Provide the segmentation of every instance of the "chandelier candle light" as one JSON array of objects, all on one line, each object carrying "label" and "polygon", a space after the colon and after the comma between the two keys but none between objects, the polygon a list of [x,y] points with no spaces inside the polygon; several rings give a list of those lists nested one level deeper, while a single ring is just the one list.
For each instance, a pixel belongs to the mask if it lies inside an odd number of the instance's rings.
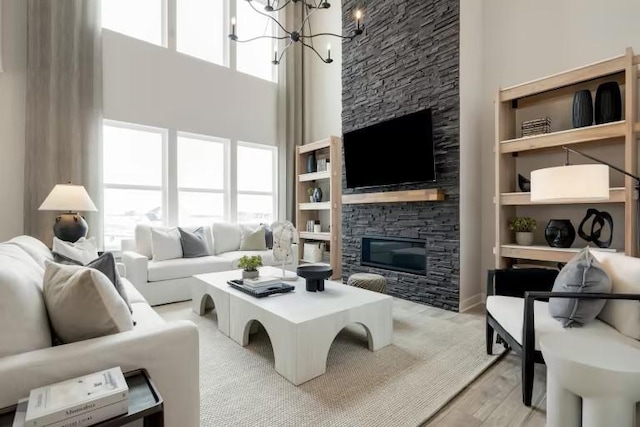
[{"label": "chandelier candle light", "polygon": [[[329,36],[347,40],[351,40],[357,36],[363,34],[364,26],[362,23],[363,14],[361,10],[356,10],[354,14],[356,27],[349,35],[344,35],[332,33],[326,33],[306,34],[304,29],[310,18],[317,10],[329,9],[331,6],[327,0],[284,0],[282,4],[277,0],[267,0],[262,12],[252,4],[257,0],[246,0],[255,12],[266,17],[276,23],[277,25],[284,34],[279,36],[273,36],[265,35],[243,40],[239,40],[236,32],[236,20],[234,16],[231,20],[231,32],[228,36],[230,40],[240,43],[245,43],[261,39],[290,40],[279,54],[277,46],[275,49],[272,64],[278,65],[288,48],[297,43],[312,50],[323,62],[328,64],[333,62],[331,55],[331,45],[327,44],[327,54],[325,58],[319,53],[313,45],[312,38],[320,36]],[[283,9],[289,5],[294,5],[302,2],[305,13],[299,29],[289,31],[270,13],[276,13]]]}]

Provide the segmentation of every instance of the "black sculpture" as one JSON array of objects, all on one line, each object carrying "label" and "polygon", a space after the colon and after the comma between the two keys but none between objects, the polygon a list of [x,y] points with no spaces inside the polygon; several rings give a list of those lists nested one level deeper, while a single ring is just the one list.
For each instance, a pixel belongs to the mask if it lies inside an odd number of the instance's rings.
[{"label": "black sculpture", "polygon": [[[592,242],[597,246],[601,248],[608,248],[611,246],[613,235],[613,223],[611,215],[608,213],[603,211],[599,211],[593,208],[588,208],[586,215],[580,223],[578,233],[581,238],[588,242]],[[609,226],[609,237],[607,241],[602,241],[601,238],[602,232],[605,228],[605,224]],[[591,231],[589,235],[586,234],[583,229],[586,223],[592,216],[593,218],[591,225]]]},{"label": "black sculpture", "polygon": [[573,244],[576,234],[574,228],[569,219],[551,219],[545,229],[545,238],[549,246],[559,248],[569,248]]},{"label": "black sculpture", "polygon": [[531,187],[531,183],[529,179],[520,174],[518,174],[518,185],[519,189],[523,192],[530,192]]}]

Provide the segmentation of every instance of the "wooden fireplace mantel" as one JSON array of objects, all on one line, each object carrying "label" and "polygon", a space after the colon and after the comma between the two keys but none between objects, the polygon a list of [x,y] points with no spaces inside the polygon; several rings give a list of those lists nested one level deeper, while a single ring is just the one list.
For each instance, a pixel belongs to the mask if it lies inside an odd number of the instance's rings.
[{"label": "wooden fireplace mantel", "polygon": [[384,192],[349,194],[342,194],[342,204],[361,204],[384,203],[414,202],[431,201],[441,201],[445,200],[445,195],[441,189],[423,189],[419,190],[396,191]]}]

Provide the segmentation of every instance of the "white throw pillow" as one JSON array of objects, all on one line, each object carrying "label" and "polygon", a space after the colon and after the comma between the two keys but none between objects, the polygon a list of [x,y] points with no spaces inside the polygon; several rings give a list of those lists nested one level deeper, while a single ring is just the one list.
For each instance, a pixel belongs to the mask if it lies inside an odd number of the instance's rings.
[{"label": "white throw pillow", "polygon": [[65,265],[47,261],[43,280],[44,284],[43,294],[50,321],[55,334],[64,344],[122,332],[133,329],[133,321],[129,310],[125,302],[111,282],[104,274],[97,270],[89,267]]},{"label": "white throw pillow", "polygon": [[254,228],[243,225],[241,226],[242,236],[240,247],[240,251],[262,251],[267,250],[265,235],[266,230],[264,226],[261,225],[256,228]]},{"label": "white throw pillow", "polygon": [[73,243],[61,240],[54,236],[52,252],[56,253],[85,265],[94,260],[98,257],[97,246],[95,240],[95,236],[88,239],[83,237]]},{"label": "white throw pillow", "polygon": [[152,251],[153,255],[153,261],[160,261],[178,258],[182,258],[183,256],[182,247],[180,239],[180,234],[177,228],[163,229],[155,228],[151,228]]},{"label": "white throw pillow", "polygon": [[222,222],[216,222],[212,224],[212,231],[215,255],[227,252],[236,251],[240,248],[242,234],[240,226],[237,224]]}]

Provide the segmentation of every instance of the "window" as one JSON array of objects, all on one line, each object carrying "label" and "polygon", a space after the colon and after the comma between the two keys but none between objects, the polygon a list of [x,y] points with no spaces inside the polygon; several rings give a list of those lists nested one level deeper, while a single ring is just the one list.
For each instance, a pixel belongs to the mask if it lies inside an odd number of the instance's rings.
[{"label": "window", "polygon": [[[236,49],[236,70],[267,80],[276,81],[277,66],[272,65],[276,44],[274,39],[260,39],[247,43],[235,43]],[[260,10],[263,2],[249,2],[245,0],[236,0],[237,16],[237,27],[236,31],[239,39],[244,40],[260,36],[270,35],[275,35],[275,24],[272,20],[255,12],[252,8],[250,3],[256,3],[253,6]]]},{"label": "window", "polygon": [[276,195],[277,148],[268,146],[239,142],[237,149],[237,222],[264,223],[272,223],[276,217],[277,200]]},{"label": "window", "polygon": [[226,40],[225,10],[224,1],[218,0],[177,0],[177,51],[222,65],[225,63],[224,50]]},{"label": "window", "polygon": [[163,156],[166,134],[164,130],[128,124],[105,121],[103,128],[103,145],[104,221],[105,250],[119,250],[121,240],[133,238],[135,225],[141,223],[156,225],[162,224],[164,216],[163,201]]},{"label": "window", "polygon": [[226,180],[227,149],[229,142],[221,139],[183,134],[178,134],[177,143],[178,151],[178,193],[179,225],[200,225],[210,223],[216,220],[222,220],[226,219],[228,186]]},{"label": "window", "polygon": [[164,0],[104,0],[101,2],[102,14],[102,27],[142,40],[159,45],[165,45],[164,39],[165,29],[164,11],[166,6]]}]

